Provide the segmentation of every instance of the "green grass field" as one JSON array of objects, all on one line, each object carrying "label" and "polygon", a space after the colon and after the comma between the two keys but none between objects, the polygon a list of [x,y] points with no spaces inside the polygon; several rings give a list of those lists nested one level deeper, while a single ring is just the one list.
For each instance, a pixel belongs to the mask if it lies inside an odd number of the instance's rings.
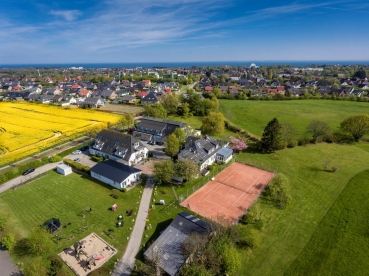
[{"label": "green grass field", "polygon": [[[237,156],[237,160],[252,163],[259,167],[269,169],[277,169],[289,178],[288,193],[290,201],[285,210],[280,210],[260,200],[256,203],[260,205],[263,215],[264,227],[260,234],[261,238],[260,245],[251,252],[246,250],[240,250],[243,266],[235,275],[283,275],[293,263],[307,244],[314,233],[320,226],[322,220],[345,188],[350,179],[361,172],[368,169],[369,153],[353,145],[320,144],[279,151],[274,154],[266,155],[255,153],[242,153]],[[338,172],[323,171],[323,161],[326,157],[331,160],[330,167],[338,166]],[[348,250],[346,257],[352,251],[356,251],[362,246],[359,242]],[[325,251],[325,245],[315,244],[317,251]],[[298,272],[301,263],[296,263]]]},{"label": "green grass field", "polygon": [[254,101],[220,100],[221,106],[221,110],[225,117],[235,124],[256,135],[261,136],[264,129],[269,121],[276,117],[280,123],[287,123],[291,124],[299,136],[305,132],[306,128],[310,121],[315,119],[327,122],[333,131],[339,131],[340,122],[349,116],[362,113],[369,113],[369,104],[364,102],[339,101],[325,100],[302,100],[280,101]]},{"label": "green grass field", "polygon": [[344,190],[330,209],[318,226],[307,245],[284,275],[365,275],[369,272],[369,258],[368,254],[369,250],[368,219],[369,191],[368,187],[369,181],[369,171],[364,171],[351,179]]},{"label": "green grass field", "polygon": [[[141,188],[137,187],[126,193],[120,193],[120,199],[115,199],[110,196],[111,192],[110,186],[105,186],[85,177],[74,173],[67,176],[63,176],[53,171],[49,171],[44,177],[14,190],[8,190],[0,195],[0,209],[10,216],[10,223],[6,230],[15,233],[18,240],[27,237],[31,229],[38,226],[51,217],[58,218],[66,228],[62,228],[62,233],[68,238],[73,235],[73,240],[63,239],[58,243],[55,242],[51,253],[59,253],[65,248],[71,246],[74,242],[79,240],[91,233],[94,232],[118,249],[117,259],[122,256],[128,242],[126,238],[130,235],[129,227],[133,227],[132,217],[125,216],[125,211],[129,209],[137,210]],[[117,216],[123,214],[125,223],[124,227],[116,228]],[[114,228],[115,241],[104,233],[110,228]],[[86,212],[84,221],[81,212],[87,206],[92,206],[92,212]],[[118,204],[118,209],[115,213],[109,209],[114,203]],[[84,231],[80,231],[79,227],[87,225],[88,229]],[[108,267],[112,268],[114,260],[108,262]],[[27,262],[27,259],[21,259],[21,261]],[[14,256],[17,261],[19,256]],[[50,235],[53,240],[56,241],[54,237]],[[72,225],[67,225],[70,221]]]}]

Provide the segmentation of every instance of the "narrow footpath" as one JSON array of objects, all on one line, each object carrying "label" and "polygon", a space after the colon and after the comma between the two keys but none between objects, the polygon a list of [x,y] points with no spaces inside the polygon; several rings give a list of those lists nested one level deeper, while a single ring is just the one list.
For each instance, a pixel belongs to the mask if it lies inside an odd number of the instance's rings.
[{"label": "narrow footpath", "polygon": [[149,176],[146,183],[142,196],[139,209],[136,220],[128,245],[124,254],[122,258],[118,263],[112,275],[115,276],[119,276],[123,275],[126,276],[130,275],[133,268],[136,260],[136,256],[140,250],[141,242],[145,227],[146,223],[146,219],[148,214],[148,210],[150,205],[150,201],[154,185],[154,180]]}]

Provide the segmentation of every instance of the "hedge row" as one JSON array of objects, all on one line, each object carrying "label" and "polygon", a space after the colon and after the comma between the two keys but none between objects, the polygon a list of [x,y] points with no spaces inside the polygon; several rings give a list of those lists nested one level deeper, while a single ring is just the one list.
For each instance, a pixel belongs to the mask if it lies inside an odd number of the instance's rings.
[{"label": "hedge row", "polygon": [[244,136],[248,139],[252,141],[258,141],[261,140],[257,137],[251,134],[245,130],[233,124],[228,120],[225,120],[225,128],[235,133],[237,133]]},{"label": "hedge row", "polygon": [[10,180],[19,176],[25,171],[29,168],[35,168],[35,169],[49,163],[49,159],[47,157],[43,157],[43,158],[36,160],[31,161],[21,165],[16,165],[11,169],[0,173],[0,184],[2,184]]},{"label": "hedge row", "polygon": [[88,173],[90,171],[90,167],[82,165],[82,164],[66,158],[66,159],[63,160],[65,164],[66,164],[75,169],[79,171]]}]

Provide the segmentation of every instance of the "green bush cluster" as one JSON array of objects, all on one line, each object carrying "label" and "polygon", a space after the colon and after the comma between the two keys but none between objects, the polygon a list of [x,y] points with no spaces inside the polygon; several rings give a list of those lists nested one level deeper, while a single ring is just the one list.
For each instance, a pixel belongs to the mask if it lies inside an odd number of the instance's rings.
[{"label": "green bush cluster", "polygon": [[99,156],[92,156],[91,159],[92,161],[97,162],[101,162],[105,159],[103,157]]},{"label": "green bush cluster", "polygon": [[282,174],[278,173],[274,178],[270,184],[266,187],[262,195],[265,200],[269,201],[274,204],[274,206],[280,209],[285,209],[288,202],[288,198],[286,189],[288,182],[288,178]]},{"label": "green bush cluster", "polygon": [[62,161],[62,157],[58,155],[54,155],[50,157],[49,158],[49,162],[51,163],[58,162]]},{"label": "green bush cluster", "polygon": [[66,159],[63,160],[64,163],[81,172],[84,172],[89,173],[90,169],[91,168],[82,164],[66,158]]},{"label": "green bush cluster", "polygon": [[63,261],[62,260],[58,255],[54,254],[50,255],[46,258],[50,261],[49,266],[49,274],[52,275],[69,275],[67,274],[63,274],[63,271],[61,274],[59,273],[62,269],[63,265]]},{"label": "green bush cluster", "polygon": [[248,139],[252,141],[259,141],[259,138],[249,133],[245,130],[231,123],[230,121],[226,120],[225,121],[225,128],[235,133],[237,133],[244,136]]}]

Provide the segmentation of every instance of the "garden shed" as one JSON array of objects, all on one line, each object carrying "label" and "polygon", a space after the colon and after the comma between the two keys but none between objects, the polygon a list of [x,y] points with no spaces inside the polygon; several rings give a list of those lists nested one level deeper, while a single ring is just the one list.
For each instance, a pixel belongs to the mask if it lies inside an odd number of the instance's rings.
[{"label": "garden shed", "polygon": [[72,168],[69,166],[65,164],[59,164],[56,168],[58,173],[59,173],[63,175],[67,175],[72,173]]}]

